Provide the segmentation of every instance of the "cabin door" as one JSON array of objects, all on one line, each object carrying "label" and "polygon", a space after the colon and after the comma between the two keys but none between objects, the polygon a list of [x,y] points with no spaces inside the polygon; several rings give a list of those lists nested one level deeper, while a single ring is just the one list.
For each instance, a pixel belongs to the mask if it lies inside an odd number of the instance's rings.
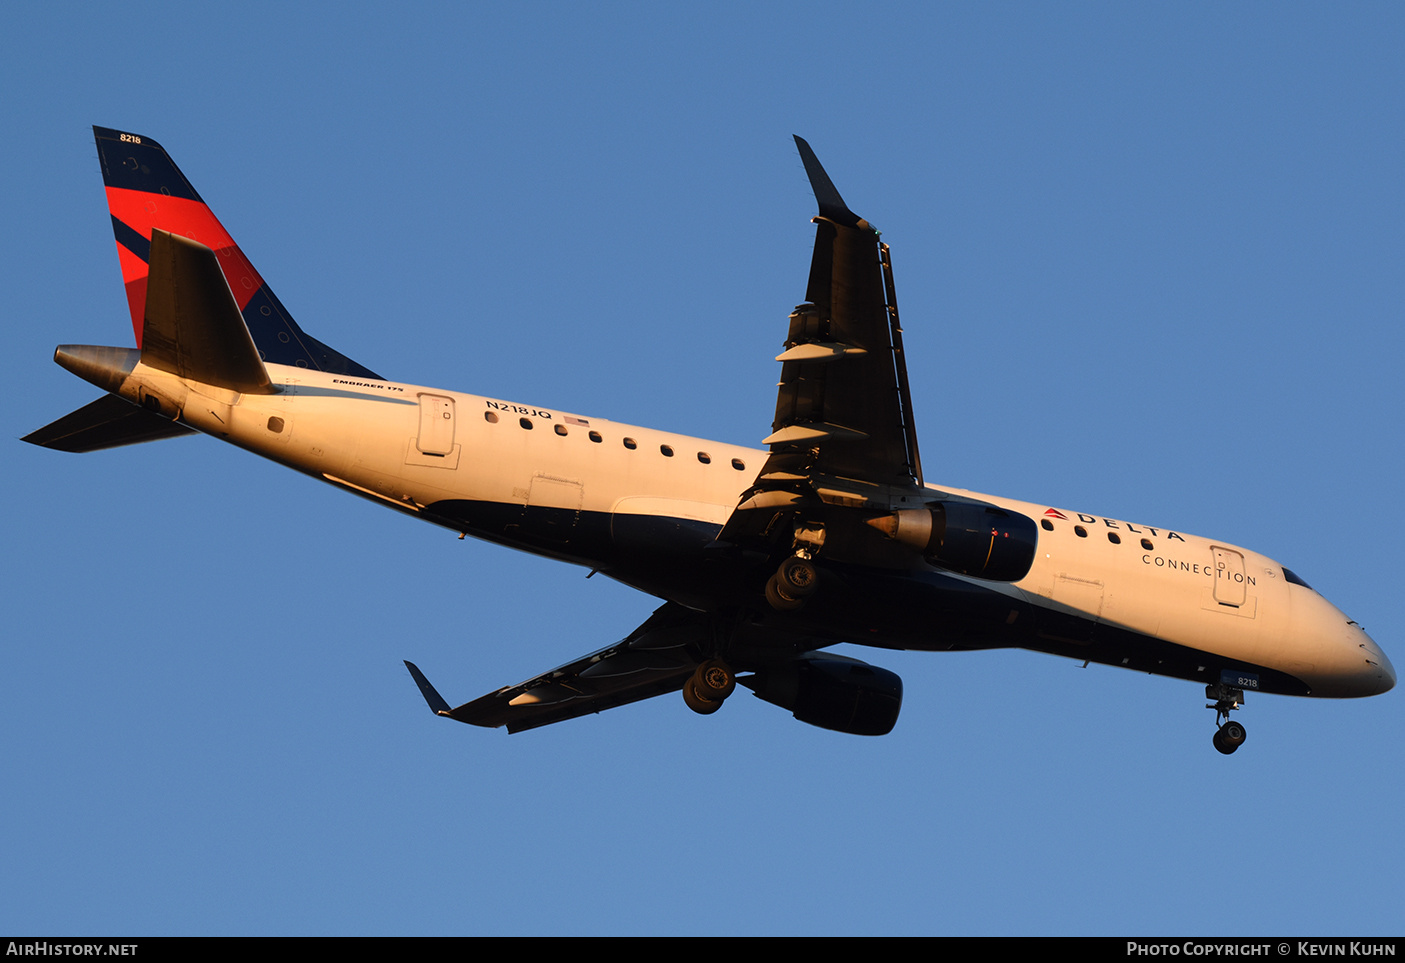
[{"label": "cabin door", "polygon": [[1243,556],[1239,552],[1213,545],[1212,549],[1214,564],[1214,598],[1221,605],[1239,607],[1245,603],[1246,595],[1246,580]]},{"label": "cabin door", "polygon": [[420,394],[419,429],[417,440],[418,450],[424,454],[444,456],[453,452],[455,431],[454,422],[454,403],[451,398],[428,394]]}]

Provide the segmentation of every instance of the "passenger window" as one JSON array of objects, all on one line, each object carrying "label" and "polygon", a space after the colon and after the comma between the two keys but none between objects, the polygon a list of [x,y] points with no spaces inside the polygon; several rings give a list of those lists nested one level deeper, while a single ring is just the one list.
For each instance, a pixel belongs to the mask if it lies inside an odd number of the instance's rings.
[{"label": "passenger window", "polygon": [[495,411],[485,411],[484,414],[485,421],[489,423],[497,423],[499,419]]},{"label": "passenger window", "polygon": [[705,464],[710,464],[711,460],[709,455],[704,452],[698,452],[697,457],[700,463]]},{"label": "passenger window", "polygon": [[526,430],[532,430],[534,426],[528,418],[523,417],[519,419],[519,423],[522,428]]},{"label": "passenger window", "polygon": [[1153,546],[1152,542],[1148,539],[1142,537],[1140,544],[1144,549],[1149,551],[1153,550]]},{"label": "passenger window", "polygon": [[665,445],[661,445],[660,450],[663,455],[667,457],[671,457],[674,455],[674,451],[671,446]]},{"label": "passenger window", "polygon": [[623,440],[623,446],[630,450],[635,450],[637,447],[637,442],[632,438],[626,436]]},{"label": "passenger window", "polygon": [[1053,531],[1054,527],[1053,523],[1049,519],[1041,519],[1041,526],[1044,530],[1049,531]]},{"label": "passenger window", "polygon": [[733,468],[740,471],[745,469],[745,464],[740,458],[732,458],[731,463]]},{"label": "passenger window", "polygon": [[557,435],[564,436],[568,434],[567,428],[561,424],[557,424],[554,426],[554,430]]},{"label": "passenger window", "polygon": [[604,440],[598,431],[591,430],[588,434],[589,439],[594,443],[600,443]]},{"label": "passenger window", "polygon": [[1113,544],[1120,544],[1121,542],[1120,537],[1117,533],[1113,532],[1108,532],[1107,535],[1109,541]]},{"label": "passenger window", "polygon": [[1087,538],[1087,532],[1085,528],[1081,526],[1075,526],[1075,532],[1079,538]]}]

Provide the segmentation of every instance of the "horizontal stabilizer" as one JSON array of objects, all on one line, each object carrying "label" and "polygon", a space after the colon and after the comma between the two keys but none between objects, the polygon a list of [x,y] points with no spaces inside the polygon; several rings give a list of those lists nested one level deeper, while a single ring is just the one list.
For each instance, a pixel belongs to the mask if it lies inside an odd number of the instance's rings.
[{"label": "horizontal stabilizer", "polygon": [[141,360],[144,364],[194,381],[244,393],[267,394],[274,390],[214,251],[199,242],[154,229],[150,249],[150,272],[146,296]]},{"label": "horizontal stabilizer", "polygon": [[80,453],[145,442],[194,433],[191,429],[131,404],[114,395],[106,395],[23,437],[23,441],[57,450]]}]

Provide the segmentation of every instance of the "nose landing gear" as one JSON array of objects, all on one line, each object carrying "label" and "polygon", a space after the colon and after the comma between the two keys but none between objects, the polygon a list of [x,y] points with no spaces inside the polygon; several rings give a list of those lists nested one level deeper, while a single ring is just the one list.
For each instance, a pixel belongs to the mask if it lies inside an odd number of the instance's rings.
[{"label": "nose landing gear", "polygon": [[1247,734],[1243,724],[1229,720],[1229,713],[1242,705],[1244,701],[1244,693],[1242,689],[1222,684],[1214,684],[1206,686],[1206,698],[1216,700],[1205,707],[1216,709],[1216,721],[1218,728],[1212,740],[1214,747],[1222,754],[1232,754],[1244,743]]},{"label": "nose landing gear", "polygon": [[1223,754],[1231,754],[1243,743],[1246,737],[1246,730],[1240,723],[1232,721],[1227,721],[1217,730],[1212,740],[1216,749]]}]

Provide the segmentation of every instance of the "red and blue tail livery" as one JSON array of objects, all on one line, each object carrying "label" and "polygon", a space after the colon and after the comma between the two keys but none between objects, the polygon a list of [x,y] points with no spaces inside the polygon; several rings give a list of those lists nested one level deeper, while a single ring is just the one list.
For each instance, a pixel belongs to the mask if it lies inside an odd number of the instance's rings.
[{"label": "red and blue tail livery", "polygon": [[198,242],[214,251],[245,323],[263,361],[370,379],[380,376],[303,332],[227,231],[160,144],[145,136],[94,126],[95,139],[137,346],[142,347],[152,231],[160,230]]}]

